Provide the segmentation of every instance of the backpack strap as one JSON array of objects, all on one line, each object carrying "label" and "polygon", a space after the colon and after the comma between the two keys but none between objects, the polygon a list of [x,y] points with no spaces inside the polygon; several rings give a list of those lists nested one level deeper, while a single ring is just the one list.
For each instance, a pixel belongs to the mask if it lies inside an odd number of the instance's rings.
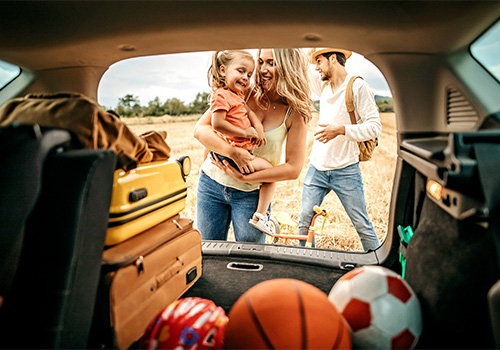
[{"label": "backpack strap", "polygon": [[346,88],[345,97],[345,101],[348,113],[349,113],[351,121],[352,124],[356,124],[356,120],[354,112],[355,110],[353,95],[353,86],[355,78],[359,78],[364,79],[360,76],[352,76]]}]

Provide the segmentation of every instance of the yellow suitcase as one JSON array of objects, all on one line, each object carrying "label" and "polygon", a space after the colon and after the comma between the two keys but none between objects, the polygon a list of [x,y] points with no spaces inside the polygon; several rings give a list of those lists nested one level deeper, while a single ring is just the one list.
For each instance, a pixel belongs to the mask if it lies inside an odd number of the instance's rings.
[{"label": "yellow suitcase", "polygon": [[141,164],[136,168],[126,171],[119,169],[115,171],[113,189],[107,234],[105,241],[106,246],[114,245],[124,241],[172,217],[182,211],[185,207],[185,202],[187,194],[186,178],[190,170],[190,160],[188,156],[183,156],[179,159]]}]

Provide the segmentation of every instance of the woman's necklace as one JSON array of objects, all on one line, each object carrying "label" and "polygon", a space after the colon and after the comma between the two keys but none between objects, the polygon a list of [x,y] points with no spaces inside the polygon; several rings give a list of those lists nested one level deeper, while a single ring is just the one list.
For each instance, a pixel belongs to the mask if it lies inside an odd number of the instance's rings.
[{"label": "woman's necklace", "polygon": [[280,103],[281,101],[281,99],[278,95],[278,99],[274,99],[274,101],[271,100],[267,94],[268,101],[269,101],[271,105],[273,110],[276,110],[276,103]]}]

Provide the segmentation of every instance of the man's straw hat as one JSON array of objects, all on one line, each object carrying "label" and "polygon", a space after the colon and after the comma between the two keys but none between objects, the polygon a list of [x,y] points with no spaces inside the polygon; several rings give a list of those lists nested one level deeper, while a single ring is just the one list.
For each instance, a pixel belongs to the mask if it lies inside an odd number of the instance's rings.
[{"label": "man's straw hat", "polygon": [[339,52],[344,54],[347,60],[352,54],[352,52],[348,50],[333,48],[315,48],[311,50],[311,62],[315,63],[314,62],[317,56],[325,53],[332,52]]}]

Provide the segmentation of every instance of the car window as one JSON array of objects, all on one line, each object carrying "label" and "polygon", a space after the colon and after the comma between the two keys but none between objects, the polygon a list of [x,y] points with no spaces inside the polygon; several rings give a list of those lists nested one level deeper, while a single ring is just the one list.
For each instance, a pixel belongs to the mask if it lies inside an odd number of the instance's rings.
[{"label": "car window", "polygon": [[485,67],[485,69],[499,81],[500,81],[500,63],[499,59],[500,55],[500,21],[499,21],[477,39],[471,46],[471,53],[478,62]]},{"label": "car window", "polygon": [[[98,91],[98,103],[105,108],[114,110],[137,135],[151,130],[167,130],[167,142],[172,150],[172,159],[184,155],[189,155],[192,162],[192,170],[186,181],[189,189],[185,209],[182,215],[189,218],[196,218],[196,194],[201,166],[204,159],[204,148],[193,136],[193,129],[196,122],[207,109],[210,90],[207,78],[212,52],[185,53],[134,58],[115,63],[110,67],[101,80]],[[374,153],[374,159],[360,165],[365,185],[364,189],[368,214],[381,243],[385,238],[388,227],[389,207],[396,162],[396,153],[397,149],[395,117],[391,92],[384,77],[375,65],[361,55],[354,53],[346,63],[346,70],[350,73],[362,76],[372,87],[380,114],[383,131],[379,138],[379,144]],[[358,251],[362,249],[358,236],[338,197],[333,192],[325,198],[321,207],[327,211],[328,216],[323,227],[323,217],[317,217],[316,224],[315,242],[317,248],[335,249],[349,251]],[[301,205],[303,182],[307,169],[306,163],[298,180],[278,182],[271,206],[271,216],[284,222],[291,221],[289,225],[281,224],[281,229],[290,234],[297,234],[297,229],[293,223],[297,224]],[[319,113],[315,112],[308,128],[307,156],[310,154]],[[297,241],[280,238],[277,244],[298,245]],[[314,106],[319,110],[319,98],[313,94]],[[229,240],[234,239],[232,227],[229,232]],[[275,243],[268,238],[266,243]],[[248,50],[254,54],[258,50]],[[309,68],[314,72],[314,65]]]},{"label": "car window", "polygon": [[21,71],[20,67],[11,64],[0,60],[0,89],[4,88],[6,86],[12,81],[19,75]]}]

